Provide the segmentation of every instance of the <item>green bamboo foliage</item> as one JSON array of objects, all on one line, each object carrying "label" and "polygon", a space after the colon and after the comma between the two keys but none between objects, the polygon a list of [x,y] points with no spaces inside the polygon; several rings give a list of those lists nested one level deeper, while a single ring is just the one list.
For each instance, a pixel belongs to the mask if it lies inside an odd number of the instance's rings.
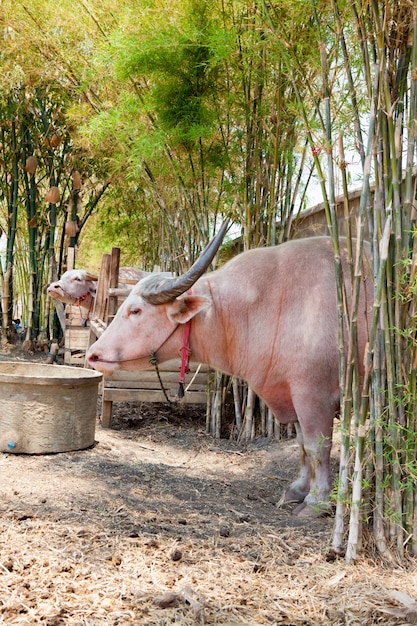
[{"label": "green bamboo foliage", "polygon": [[6,181],[6,188],[8,192],[8,207],[7,228],[3,230],[7,233],[7,244],[3,283],[2,312],[3,310],[3,329],[10,329],[13,309],[13,257],[14,243],[16,238],[18,207],[19,165],[18,161],[17,134],[15,114],[14,107],[12,102],[9,98],[8,107],[12,114],[12,119],[10,127],[10,145],[11,149],[9,154],[10,174]]},{"label": "green bamboo foliage", "polygon": [[[335,39],[330,38],[326,29],[328,15],[320,10],[319,3],[313,5],[321,62],[321,77],[313,82],[308,99],[300,90],[300,76],[306,81],[296,44],[287,40],[283,57],[286,67],[293,70],[292,81],[307,138],[315,159],[315,167],[321,186],[329,231],[334,241],[338,293],[342,446],[333,545],[336,551],[345,551],[348,562],[355,560],[364,542],[364,530],[372,522],[374,543],[387,559],[394,554],[402,556],[405,546],[415,552],[416,538],[415,349],[412,341],[414,322],[414,257],[413,172],[415,145],[416,15],[407,2],[350,2],[343,4],[332,1],[332,12],[337,26]],[[356,328],[362,272],[362,242],[366,236],[373,246],[374,305],[362,387],[359,383],[359,365],[354,357],[356,350]],[[340,131],[336,132],[338,148],[332,134],[344,125],[344,119],[353,120],[351,129],[363,169],[363,180],[359,211],[354,224],[349,220],[347,198],[348,191],[343,142]],[[352,268],[350,276],[352,308],[346,311],[342,276],[339,261],[338,226],[335,210],[334,164],[338,154],[345,197],[345,231],[349,239]],[[346,119],[346,101],[340,106],[342,80],[346,80],[350,97],[349,113]],[[268,25],[277,38],[281,36],[273,20],[273,5],[268,6]],[[407,153],[404,178],[403,149],[406,129]],[[316,150],[317,142],[324,147],[324,156]],[[346,26],[353,18],[354,34]],[[343,72],[338,63],[339,57],[343,59]],[[314,89],[320,93],[320,98],[314,98]],[[362,144],[367,135],[367,145]]]},{"label": "green bamboo foliage", "polygon": [[[44,293],[44,285],[62,271],[68,242],[65,235],[68,211],[66,200],[72,180],[71,146],[64,118],[60,111],[64,101],[58,88],[23,86],[12,91],[8,99],[0,99],[2,146],[2,159],[0,169],[0,183],[2,194],[0,217],[0,226],[7,236],[7,244],[2,275],[2,327],[7,330],[2,339],[13,339],[12,319],[18,316],[24,321],[26,330],[26,347],[32,349],[46,345],[50,337],[50,307]],[[91,193],[80,219],[78,215],[79,207],[77,202],[75,224],[80,220],[80,230],[107,188],[107,184],[101,186],[96,194]]]},{"label": "green bamboo foliage", "polygon": [[[304,186],[303,175],[306,165],[307,144],[298,146],[298,117],[294,111],[294,102],[302,99],[309,81],[294,83],[285,61],[288,54],[287,47],[281,44],[278,37],[283,15],[278,7],[269,8],[262,2],[246,5],[241,14],[234,13],[234,23],[237,34],[239,57],[238,73],[234,76],[240,79],[242,96],[240,117],[245,121],[241,131],[243,138],[238,154],[242,169],[242,191],[235,203],[238,221],[242,226],[242,246],[243,250],[262,245],[274,245],[290,237],[292,223],[303,206]],[[279,438],[289,430],[276,423],[271,413],[246,385],[244,381],[238,380],[229,381],[223,377],[222,381],[233,396],[235,411],[231,432],[241,442],[248,441],[258,436]],[[299,159],[294,158],[295,153],[300,155]],[[307,74],[306,59],[304,69]]]},{"label": "green bamboo foliage", "polygon": [[[352,276],[352,310],[344,315],[343,328],[347,329],[347,369],[341,368],[341,423],[342,445],[333,546],[336,551],[346,551],[346,561],[354,561],[365,541],[365,529],[372,528],[372,537],[378,550],[385,558],[402,557],[405,550],[416,551],[416,495],[415,390],[414,301],[414,217],[411,212],[415,145],[415,117],[416,9],[405,2],[349,2],[355,26],[354,39],[346,40],[342,25],[343,19],[339,3],[333,2],[339,41],[347,71],[355,133],[359,143],[364,134],[359,128],[366,111],[358,106],[359,80],[364,79],[371,106],[368,116],[367,147],[360,145],[358,150],[363,166],[363,186],[356,228],[351,232],[360,243],[352,251],[355,270]],[[366,235],[373,245],[374,304],[362,388],[358,384],[357,364],[349,356],[355,352],[359,288],[361,283],[362,241]],[[330,199],[329,226],[334,238],[337,262],[337,236],[332,218],[333,194],[332,163],[335,149],[328,130],[337,124],[337,92],[331,93],[328,88],[332,67],[330,54],[322,55],[324,100],[322,104],[329,152],[332,156],[327,165],[327,184]],[[354,60],[354,41],[360,41],[361,57]],[[339,141],[340,163],[344,162],[344,145]],[[356,64],[356,86],[351,69]],[[342,294],[339,290],[337,299],[342,308]],[[403,154],[405,136],[407,148],[405,160]]]},{"label": "green bamboo foliage", "polygon": [[[210,238],[219,214],[230,214],[242,228],[242,249],[274,244],[289,237],[293,217],[303,205],[296,199],[296,191],[303,198],[302,174],[305,162],[306,143],[300,151],[301,158],[298,162],[293,155],[297,149],[297,116],[293,109],[295,90],[270,39],[264,30],[265,10],[262,2],[237,4],[231,1],[221,5],[220,18],[210,3],[184,2],[176,21],[161,29],[150,28],[149,21],[138,18],[137,38],[116,33],[113,50],[117,78],[127,78],[134,92],[122,102],[135,103],[135,125],[143,124],[150,139],[133,142],[140,166],[136,172],[159,209],[160,268],[178,272],[186,270]],[[273,419],[265,417],[265,409],[244,383],[219,376],[209,430],[217,436],[220,432],[219,422],[224,416],[224,403],[217,401],[232,393],[236,412],[232,432],[241,440],[252,438],[260,432],[274,437]],[[110,128],[112,156],[114,152],[114,134],[108,115],[104,112],[92,121],[92,127],[104,143]],[[121,104],[111,116],[116,116],[124,134],[125,113]],[[279,24],[282,15],[273,15],[273,20]]]}]

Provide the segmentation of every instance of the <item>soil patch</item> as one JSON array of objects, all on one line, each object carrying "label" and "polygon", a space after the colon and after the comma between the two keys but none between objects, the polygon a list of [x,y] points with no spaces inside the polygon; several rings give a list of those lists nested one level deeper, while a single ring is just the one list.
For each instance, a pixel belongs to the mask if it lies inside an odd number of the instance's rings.
[{"label": "soil patch", "polygon": [[298,458],[296,442],[259,442],[243,447],[229,440],[215,440],[205,433],[204,409],[175,410],[166,405],[141,405],[124,403],[114,405],[114,429],[104,430],[97,421],[96,444],[88,450],[41,456],[0,454],[1,497],[0,504],[0,624],[94,626],[102,624],[120,625],[215,624],[239,625],[282,624],[298,626],[396,624],[410,623],[410,615],[397,591],[414,597],[417,586],[417,569],[414,563],[385,567],[368,556],[351,567],[330,553],[333,519],[301,520],[291,515],[291,508],[279,506],[281,494],[297,472]]}]

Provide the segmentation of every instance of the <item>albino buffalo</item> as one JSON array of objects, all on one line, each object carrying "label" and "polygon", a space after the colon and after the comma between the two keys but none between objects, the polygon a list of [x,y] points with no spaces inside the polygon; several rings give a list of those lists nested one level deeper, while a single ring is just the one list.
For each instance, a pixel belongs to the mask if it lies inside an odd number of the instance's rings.
[{"label": "albino buffalo", "polygon": [[[253,389],[267,404],[281,423],[295,423],[301,454],[301,472],[286,494],[287,501],[298,501],[297,514],[309,516],[327,510],[331,486],[329,466],[333,420],[339,405],[339,372],[338,323],[336,300],[335,262],[331,239],[327,237],[314,237],[288,242],[274,247],[253,249],[235,257],[218,270],[202,275],[220,243],[218,239],[210,244],[200,260],[182,277],[170,279],[156,275],[140,280],[118,311],[113,321],[86,355],[90,366],[109,375],[117,369],[139,370],[149,368],[150,355],[154,353],[160,363],[176,357],[183,346],[185,325],[189,320],[189,345],[192,360],[246,380]],[[362,366],[367,336],[367,320],[372,308],[373,285],[371,279],[369,246],[365,243],[363,276],[358,317],[358,363]],[[349,270],[346,263],[346,240],[340,242],[348,305],[350,301]]]},{"label": "albino buffalo", "polygon": [[[52,283],[47,286],[46,293],[53,299],[61,302],[65,304],[72,304],[80,307],[86,311],[87,315],[93,311],[98,277],[90,273],[84,269],[72,269],[65,272],[58,281]],[[123,284],[123,280],[138,281],[151,273],[131,267],[120,268],[119,275],[119,282]],[[126,288],[131,288],[131,285],[125,284]]]},{"label": "albino buffalo", "polygon": [[53,282],[47,286],[46,293],[54,300],[67,304],[73,304],[82,308],[89,312],[93,309],[98,277],[89,273],[83,269],[73,269],[65,272],[58,281]]}]

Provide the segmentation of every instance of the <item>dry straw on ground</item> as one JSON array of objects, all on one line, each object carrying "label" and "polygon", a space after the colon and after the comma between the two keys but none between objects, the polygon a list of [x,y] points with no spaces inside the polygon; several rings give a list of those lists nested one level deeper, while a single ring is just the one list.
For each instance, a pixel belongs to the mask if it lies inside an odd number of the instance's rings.
[{"label": "dry straw on ground", "polygon": [[243,449],[229,441],[215,441],[204,432],[204,417],[177,415],[164,406],[149,411],[144,407],[126,405],[116,410],[116,430],[106,431],[97,427],[95,448],[83,451],[41,456],[1,455],[2,497],[0,501],[0,624],[62,626],[199,624],[230,625],[292,624],[296,626],[400,624],[417,623],[414,602],[417,598],[417,570],[415,562],[386,566],[368,557],[350,567],[341,559],[334,559],[329,551],[332,520],[301,521],[291,516],[290,511],[277,507],[282,490],[297,472],[297,451],[293,441]]}]

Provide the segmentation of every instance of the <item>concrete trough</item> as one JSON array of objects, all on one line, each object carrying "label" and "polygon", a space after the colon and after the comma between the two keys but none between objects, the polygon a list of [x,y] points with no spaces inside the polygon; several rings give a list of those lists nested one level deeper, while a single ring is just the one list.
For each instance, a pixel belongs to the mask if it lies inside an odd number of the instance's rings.
[{"label": "concrete trough", "polygon": [[70,451],[88,448],[94,443],[99,385],[103,376],[96,371],[77,367],[40,364],[29,362],[0,362],[0,451],[11,453],[44,454]]}]

